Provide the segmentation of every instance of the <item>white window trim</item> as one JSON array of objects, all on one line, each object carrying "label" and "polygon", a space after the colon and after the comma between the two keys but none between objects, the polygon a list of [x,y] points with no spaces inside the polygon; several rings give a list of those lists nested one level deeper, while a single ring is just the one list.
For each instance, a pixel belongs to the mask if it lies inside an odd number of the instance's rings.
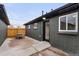
[{"label": "white window trim", "polygon": [[[58,31],[61,32],[78,32],[78,12],[74,12],[76,13],[73,13],[62,16],[59,17],[59,26]],[[66,25],[66,30],[61,30],[60,27],[60,18],[62,17],[66,17],[66,22],[66,24],[68,19],[67,20],[68,17],[66,16],[68,16],[72,14],[76,14],[76,22],[75,26],[76,24],[75,30],[68,30],[67,31],[68,25],[67,23]]]},{"label": "white window trim", "polygon": [[28,29],[32,28],[31,27],[31,25],[28,25]]}]

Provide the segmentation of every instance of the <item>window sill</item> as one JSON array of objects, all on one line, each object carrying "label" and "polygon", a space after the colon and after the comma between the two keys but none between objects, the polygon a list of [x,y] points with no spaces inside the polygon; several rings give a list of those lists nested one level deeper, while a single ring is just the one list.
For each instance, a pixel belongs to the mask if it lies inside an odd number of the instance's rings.
[{"label": "window sill", "polygon": [[58,31],[58,34],[62,34],[71,35],[77,35],[79,33],[77,32],[72,32],[62,31]]},{"label": "window sill", "polygon": [[39,28],[35,27],[34,27],[35,30]]}]

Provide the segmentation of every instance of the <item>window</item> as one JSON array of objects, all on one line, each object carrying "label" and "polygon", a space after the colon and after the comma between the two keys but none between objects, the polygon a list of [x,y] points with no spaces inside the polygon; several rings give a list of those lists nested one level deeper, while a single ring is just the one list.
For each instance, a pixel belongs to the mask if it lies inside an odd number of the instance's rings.
[{"label": "window", "polygon": [[78,12],[74,13],[62,16],[59,17],[59,32],[78,32],[78,13],[76,13]]},{"label": "window", "polygon": [[34,23],[34,29],[37,29],[37,23]]},{"label": "window", "polygon": [[28,27],[29,30],[31,28],[29,24]]},{"label": "window", "polygon": [[66,30],[66,17],[65,16],[60,18],[60,24],[61,22],[60,26],[61,31],[62,30]]}]

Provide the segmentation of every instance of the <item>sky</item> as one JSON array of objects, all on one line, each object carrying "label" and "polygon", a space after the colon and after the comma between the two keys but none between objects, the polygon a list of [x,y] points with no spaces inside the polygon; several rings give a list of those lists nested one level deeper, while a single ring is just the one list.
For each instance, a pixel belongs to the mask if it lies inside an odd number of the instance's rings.
[{"label": "sky", "polygon": [[43,9],[45,15],[46,12],[50,12],[52,8],[53,10],[60,7],[64,5],[64,3],[6,3],[4,4],[5,6],[6,12],[7,14],[11,25],[16,26],[22,26],[23,24],[28,22],[42,15],[42,11]]}]

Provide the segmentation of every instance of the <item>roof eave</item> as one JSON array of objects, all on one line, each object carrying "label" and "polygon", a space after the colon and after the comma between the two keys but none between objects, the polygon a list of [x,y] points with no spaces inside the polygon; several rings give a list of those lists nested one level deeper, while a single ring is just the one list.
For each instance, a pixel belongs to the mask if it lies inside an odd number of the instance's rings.
[{"label": "roof eave", "polygon": [[[65,5],[54,10],[46,14],[35,19],[29,22],[24,24],[24,25],[28,25],[35,22],[36,21],[40,21],[44,19],[42,19],[43,17],[50,18],[54,16],[52,15],[54,15],[58,12],[71,6],[73,6],[77,4],[79,5],[78,3],[69,3]],[[58,14],[57,13],[57,15],[58,15]]]},{"label": "roof eave", "polygon": [[1,10],[0,10],[2,14],[3,20],[1,21],[5,22],[6,25],[10,25],[10,23],[7,16],[4,6],[5,5],[0,4],[0,6]]}]

